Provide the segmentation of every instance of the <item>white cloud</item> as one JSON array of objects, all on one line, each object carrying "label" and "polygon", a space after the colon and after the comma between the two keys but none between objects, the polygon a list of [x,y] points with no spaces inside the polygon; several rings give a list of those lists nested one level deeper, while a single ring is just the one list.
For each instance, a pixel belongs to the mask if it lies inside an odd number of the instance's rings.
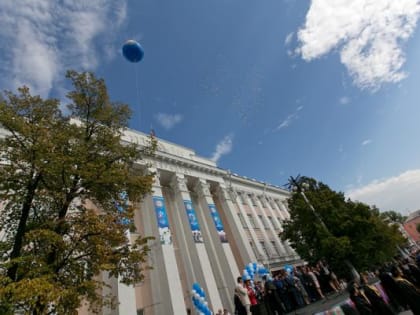
[{"label": "white cloud", "polygon": [[340,98],[339,101],[340,104],[345,105],[349,103],[350,102],[350,98],[346,96],[344,96]]},{"label": "white cloud", "polygon": [[367,139],[365,140],[360,144],[363,146],[365,146],[372,143],[372,140],[371,139]]},{"label": "white cloud", "polygon": [[217,163],[218,161],[222,156],[230,153],[232,149],[233,145],[233,136],[234,135],[230,134],[226,136],[216,145],[216,148],[212,155],[211,160]]},{"label": "white cloud", "polygon": [[183,117],[182,115],[178,114],[172,114],[174,115],[163,113],[158,113],[155,117],[159,124],[163,127],[168,130],[173,128],[174,126],[182,121]]},{"label": "white cloud", "polygon": [[294,114],[289,115],[286,119],[282,121],[282,123],[277,126],[276,130],[280,130],[280,129],[288,127],[296,117],[296,116],[295,112]]},{"label": "white cloud", "polygon": [[405,214],[420,209],[420,199],[419,195],[420,187],[420,169],[416,169],[407,171],[397,176],[382,180],[376,180],[365,186],[356,189],[350,190],[345,195],[353,200],[357,200],[371,205],[375,205],[382,211],[395,210]]},{"label": "white cloud", "polygon": [[286,37],[284,42],[286,47],[287,46],[291,43],[292,39],[293,41],[294,32],[290,32],[292,33],[289,33]]},{"label": "white cloud", "polygon": [[275,131],[277,131],[281,129],[289,127],[292,123],[295,120],[299,117],[298,114],[298,113],[305,107],[301,105],[296,108],[295,112],[287,116],[274,130]]},{"label": "white cloud", "polygon": [[420,13],[420,0],[354,0],[350,1],[342,0],[312,0],[310,8],[307,13],[304,27],[299,30],[297,35],[300,46],[298,50],[304,60],[309,61],[322,56],[333,50],[338,49],[342,62],[347,68],[353,78],[355,84],[362,88],[378,89],[384,82],[397,82],[403,79],[406,75],[401,69],[405,61],[405,57],[402,48],[403,44],[414,32]]},{"label": "white cloud", "polygon": [[[102,59],[107,57],[105,51],[112,47],[112,36],[123,23],[126,17],[126,2],[115,0],[93,0],[89,1],[79,0],[46,1],[42,0],[27,0],[24,5],[17,5],[14,0],[2,0],[0,6],[0,54],[1,58],[0,69],[2,73],[1,84],[5,87],[13,90],[24,84],[28,85],[33,91],[45,97],[57,86],[64,77],[65,70],[72,68],[79,70],[94,70]],[[115,55],[118,50],[115,46]]]}]

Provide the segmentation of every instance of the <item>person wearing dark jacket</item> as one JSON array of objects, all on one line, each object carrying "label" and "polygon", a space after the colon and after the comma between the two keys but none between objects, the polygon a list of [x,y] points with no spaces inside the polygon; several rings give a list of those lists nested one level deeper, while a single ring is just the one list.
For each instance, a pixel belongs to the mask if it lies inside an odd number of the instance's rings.
[{"label": "person wearing dark jacket", "polygon": [[368,281],[368,277],[367,273],[362,273],[361,276],[362,287],[360,288],[362,289],[364,294],[369,301],[373,310],[374,314],[379,315],[395,315],[395,314],[391,308],[383,299],[380,293],[376,287],[372,285],[370,285]]},{"label": "person wearing dark jacket", "polygon": [[349,287],[350,298],[353,302],[355,304],[356,308],[360,314],[361,315],[373,315],[375,314],[373,310],[372,306],[369,301],[363,293],[358,289],[357,284],[354,284]]},{"label": "person wearing dark jacket", "polygon": [[393,266],[391,270],[393,276],[398,290],[400,295],[403,299],[404,303],[409,306],[414,315],[420,315],[420,292],[411,282],[407,280],[402,277],[402,272],[399,267]]},{"label": "person wearing dark jacket", "polygon": [[275,310],[279,315],[283,314],[283,309],[282,307],[280,298],[277,293],[277,288],[271,279],[268,279],[267,276],[263,276],[263,280],[265,281],[264,286],[266,304],[267,304],[270,314],[274,314]]}]

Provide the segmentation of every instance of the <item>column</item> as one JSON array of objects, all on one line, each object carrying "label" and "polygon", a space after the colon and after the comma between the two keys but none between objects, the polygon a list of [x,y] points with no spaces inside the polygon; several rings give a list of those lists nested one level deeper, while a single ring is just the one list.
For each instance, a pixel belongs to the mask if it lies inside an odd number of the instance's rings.
[{"label": "column", "polygon": [[[248,193],[244,193],[244,197],[245,201],[250,209],[255,222],[256,222],[257,227],[261,230],[265,244],[270,244],[265,246],[267,248],[271,247],[270,241],[268,237],[264,227],[263,224],[259,218],[252,201],[250,197],[249,198]],[[261,252],[263,255],[263,257],[267,256],[263,249],[262,248],[259,242],[259,240],[257,240],[258,244],[257,245],[261,247]],[[269,256],[265,258],[267,258],[269,261],[270,257]],[[252,198],[253,194],[250,193]]]},{"label": "column", "polygon": [[278,206],[281,212],[284,213],[283,216],[284,218],[288,220],[290,219],[290,215],[289,210],[288,210],[286,205],[283,203],[286,201],[278,200],[277,198],[277,202],[275,199],[274,201]]},{"label": "column", "polygon": [[[235,238],[236,245],[240,253],[244,265],[256,261],[256,257],[249,243],[248,237],[244,230],[242,224],[237,215],[237,211],[239,210],[248,226],[250,225],[246,215],[243,210],[239,205],[238,198],[237,194],[232,190],[228,191],[228,189],[224,183],[219,183],[217,187],[217,195],[221,202],[226,217],[229,225]],[[235,201],[238,205],[238,209],[234,204]],[[246,266],[237,266],[240,268],[244,268]],[[242,270],[239,271],[242,273]]]},{"label": "column", "polygon": [[[254,195],[254,198],[256,201],[257,206],[262,214],[263,218],[268,224],[270,228],[269,230],[274,241],[277,246],[278,247],[279,247],[281,251],[285,251],[284,247],[281,241],[280,242],[280,237],[274,232],[271,223],[268,218],[265,211],[264,210],[260,200],[256,197]],[[267,207],[271,215],[275,215],[269,207]],[[272,245],[270,240],[270,242],[270,248]],[[274,248],[276,255],[277,253],[277,252]]]},{"label": "column", "polygon": [[153,196],[149,196],[144,200],[141,208],[145,235],[153,235],[156,239],[153,245],[154,249],[151,253],[151,259],[153,263],[153,268],[150,272],[153,301],[153,314],[173,314],[180,315],[186,313],[186,306],[183,299],[180,295],[182,291],[181,281],[175,255],[174,247],[172,243],[171,228],[167,219],[166,206],[166,202],[163,197],[158,170],[150,169],[156,173],[152,189],[153,189]]},{"label": "column", "polygon": [[[283,230],[281,225],[279,221],[277,219],[277,215],[271,206],[271,202],[270,202],[266,199],[266,202],[267,208],[273,219],[272,222],[275,226],[273,227],[276,228],[281,232]],[[287,256],[288,254],[283,242],[280,241],[279,237],[278,237],[281,251],[282,251],[283,256]],[[262,198],[266,198],[267,197],[263,196]]]},{"label": "column", "polygon": [[210,257],[210,261],[214,267],[214,273],[216,277],[218,287],[223,303],[224,307],[229,308],[233,311],[233,299],[232,297],[236,283],[236,277],[241,274],[238,268],[229,243],[229,239],[226,235],[223,222],[220,217],[219,210],[217,209],[212,196],[210,192],[209,185],[204,179],[198,179],[195,187],[195,191],[198,198],[198,203],[202,209],[198,213],[201,222],[203,222],[203,231],[205,234],[205,244]]},{"label": "column", "polygon": [[[273,201],[273,205],[274,207],[278,212],[282,220],[289,219],[290,219],[290,215],[287,210],[287,209],[284,204],[280,202],[278,204],[274,199]],[[290,245],[289,241],[285,241],[284,244],[289,256],[293,256],[290,258],[298,258],[295,251],[294,250]],[[280,207],[280,206],[283,208],[282,210]],[[283,212],[284,209],[284,214]]]},{"label": "column", "polygon": [[176,215],[178,222],[176,225],[178,235],[183,235],[182,240],[177,238],[185,265],[184,265],[187,275],[189,287],[191,287],[194,282],[198,282],[206,291],[208,296],[208,301],[214,311],[223,307],[220,295],[218,289],[210,260],[204,242],[207,244],[210,241],[207,239],[203,239],[201,228],[202,221],[198,221],[197,217],[197,213],[194,208],[187,186],[186,180],[183,174],[175,174],[171,183],[174,193],[174,203],[177,208]]}]

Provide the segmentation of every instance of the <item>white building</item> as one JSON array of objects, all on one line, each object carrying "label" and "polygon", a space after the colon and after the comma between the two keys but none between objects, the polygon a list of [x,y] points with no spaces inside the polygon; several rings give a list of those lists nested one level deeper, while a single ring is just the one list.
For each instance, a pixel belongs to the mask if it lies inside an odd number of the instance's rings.
[{"label": "white building", "polygon": [[[197,156],[193,150],[159,139],[158,148],[154,159],[139,161],[139,167],[148,169],[156,174],[152,194],[146,197],[137,207],[134,221],[137,232],[130,235],[132,239],[138,236],[154,236],[156,240],[152,242],[149,263],[154,268],[146,272],[144,281],[134,287],[121,284],[118,280],[103,274],[103,278],[111,287],[103,289],[103,294],[111,294],[118,298],[119,304],[116,309],[103,309],[102,315],[151,315],[188,314],[188,309],[194,314],[191,298],[191,290],[193,282],[198,282],[205,291],[210,308],[215,311],[221,308],[227,308],[233,315],[233,294],[237,276],[241,275],[245,266],[251,262],[263,263],[266,267],[273,271],[280,269],[286,264],[301,263],[300,259],[288,244],[281,241],[278,235],[282,230],[282,222],[289,217],[286,202],[290,192],[279,187],[241,176],[219,168],[213,161]],[[148,135],[128,129],[123,140],[144,146],[148,144]],[[86,304],[79,309],[79,314],[90,314]],[[5,136],[4,130],[0,129],[0,136]]]},{"label": "white building", "polygon": [[[206,292],[210,308],[216,311],[224,307],[233,312],[233,294],[236,278],[241,275],[245,265],[251,262],[260,262],[273,271],[281,268],[286,264],[300,263],[299,258],[288,244],[281,241],[278,235],[282,230],[282,222],[289,217],[286,202],[290,192],[281,188],[234,174],[219,168],[210,160],[197,156],[193,150],[159,139],[157,153],[153,160],[145,161],[141,164],[156,173],[152,195],[146,197],[136,211],[135,224],[139,234],[156,238],[153,243],[149,262],[154,268],[147,272],[144,282],[134,287],[129,287],[119,284],[116,279],[110,280],[112,287],[111,291],[118,297],[120,304],[117,310],[105,310],[103,314],[145,314],[149,315],[186,314],[189,308],[194,314],[191,300],[191,287],[194,282],[198,282]],[[125,133],[125,140],[143,145],[147,144],[147,135],[130,130]],[[85,309],[79,312],[85,314]]]}]

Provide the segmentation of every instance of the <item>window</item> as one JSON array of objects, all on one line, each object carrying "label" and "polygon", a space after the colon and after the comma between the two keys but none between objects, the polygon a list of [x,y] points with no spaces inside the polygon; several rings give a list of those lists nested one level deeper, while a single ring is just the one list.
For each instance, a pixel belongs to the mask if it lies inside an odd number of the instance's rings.
[{"label": "window", "polygon": [[269,229],[269,227],[267,223],[264,219],[262,215],[258,215],[259,218],[261,222],[265,229]]},{"label": "window", "polygon": [[251,241],[249,241],[249,243],[252,249],[255,256],[258,257],[259,255],[257,249],[255,247],[253,242]]},{"label": "window", "polygon": [[256,228],[258,227],[256,226],[253,216],[250,214],[249,214],[247,215],[250,223],[251,227],[255,229]]},{"label": "window", "polygon": [[257,204],[255,200],[255,199],[252,194],[248,194],[248,197],[251,202],[251,203],[253,206],[257,206]]},{"label": "window", "polygon": [[237,213],[238,216],[243,228],[248,228],[243,216],[242,215],[241,213]]},{"label": "window", "polygon": [[278,228],[273,220],[274,219],[270,216],[267,217],[269,221],[274,229],[278,229]]},{"label": "window", "polygon": [[266,208],[266,204],[265,199],[263,196],[259,196],[257,197],[261,204],[263,208]]},{"label": "window", "polygon": [[277,256],[280,256],[280,253],[276,245],[275,241],[271,241],[271,244]]},{"label": "window", "polygon": [[242,193],[240,192],[238,192],[238,196],[240,200],[241,203],[245,205],[246,203],[245,199]]},{"label": "window", "polygon": [[144,315],[144,309],[137,309],[137,315]]},{"label": "window", "polygon": [[265,245],[265,242],[264,241],[260,241],[260,244],[263,250],[264,254],[268,257],[270,257],[270,256]]}]

